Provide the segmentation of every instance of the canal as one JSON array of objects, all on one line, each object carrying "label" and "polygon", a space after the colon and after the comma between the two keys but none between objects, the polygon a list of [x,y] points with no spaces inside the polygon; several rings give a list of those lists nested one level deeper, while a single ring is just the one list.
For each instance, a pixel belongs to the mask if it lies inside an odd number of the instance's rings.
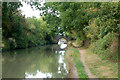
[{"label": "canal", "polygon": [[5,78],[67,78],[68,76],[67,63],[65,62],[67,62],[65,58],[65,50],[60,48],[58,45],[48,45],[44,46],[36,47],[25,49],[23,49],[11,51],[3,52],[2,57],[2,77]]}]

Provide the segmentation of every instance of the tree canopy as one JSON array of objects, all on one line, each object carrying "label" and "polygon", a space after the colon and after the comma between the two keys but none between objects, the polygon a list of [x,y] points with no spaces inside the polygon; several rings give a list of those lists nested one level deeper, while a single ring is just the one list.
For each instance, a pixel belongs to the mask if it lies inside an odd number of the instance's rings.
[{"label": "tree canopy", "polygon": [[[19,3],[8,2],[4,2],[2,5],[2,10],[3,18],[2,16],[3,23],[2,21],[3,37],[3,47],[7,49],[25,48],[40,45],[44,45],[47,43],[52,43],[55,36],[56,35],[62,35],[67,36],[73,40],[77,41],[78,45],[84,46],[84,43],[87,42],[92,43],[91,48],[93,48],[94,53],[104,53],[105,51],[109,53],[109,52],[112,53],[111,49],[112,43],[113,43],[115,38],[119,38],[120,28],[120,19],[119,21],[120,13],[119,8],[120,2],[115,2],[117,3],[111,2],[77,2],[79,3],[73,2],[66,2],[68,3],[60,2],[45,2],[43,6],[38,2],[29,2],[28,4],[32,5],[31,6],[31,7],[35,6],[35,8],[40,10],[41,12],[41,17],[38,19],[34,17],[30,18],[25,18],[18,9],[18,8],[23,5],[19,2]],[[6,44],[10,44],[8,45],[6,47]],[[94,52],[94,51],[98,51],[96,52]]]}]

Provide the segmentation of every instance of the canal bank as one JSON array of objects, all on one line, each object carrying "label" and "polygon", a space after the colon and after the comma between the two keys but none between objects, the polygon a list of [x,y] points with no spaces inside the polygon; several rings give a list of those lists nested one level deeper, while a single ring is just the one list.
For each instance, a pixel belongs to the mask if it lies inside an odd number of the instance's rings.
[{"label": "canal bank", "polygon": [[85,71],[84,67],[80,59],[81,56],[78,50],[71,45],[71,41],[69,44],[68,42],[68,46],[66,50],[66,58],[68,62],[68,67],[67,65],[69,73],[68,76],[70,78],[88,78],[88,76]]},{"label": "canal bank", "polygon": [[69,48],[68,47],[66,54],[67,64],[67,68],[69,72],[68,74],[68,78],[78,78],[78,75],[77,70],[75,66],[75,62],[73,61],[73,57],[69,55],[73,55],[69,52]]},{"label": "canal bank", "polygon": [[[69,43],[66,51],[67,58],[69,63],[69,68],[68,68],[71,72],[72,70],[72,69],[70,65],[70,64],[74,63],[77,70],[77,73],[76,73],[71,76],[75,76],[73,75],[77,74],[79,78],[96,78],[94,79],[101,78],[118,78],[118,63],[113,62],[108,60],[102,59],[101,59],[99,55],[95,54],[92,53],[89,49],[90,48],[82,47],[81,47],[74,45],[74,42],[70,42],[72,43]],[[73,58],[73,62],[71,62],[70,63],[70,58]],[[72,71],[71,73],[73,73]]]}]

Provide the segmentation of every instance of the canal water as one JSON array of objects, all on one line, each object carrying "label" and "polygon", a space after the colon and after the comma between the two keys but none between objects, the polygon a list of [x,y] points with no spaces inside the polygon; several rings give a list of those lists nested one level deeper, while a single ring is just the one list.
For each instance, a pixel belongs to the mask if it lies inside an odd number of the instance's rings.
[{"label": "canal water", "polygon": [[48,46],[43,46],[31,48],[18,50],[5,52],[2,55],[2,77],[5,78],[67,78],[68,76],[68,72],[66,63],[65,54],[65,50],[63,49],[59,49],[61,48],[57,45],[46,45]]}]

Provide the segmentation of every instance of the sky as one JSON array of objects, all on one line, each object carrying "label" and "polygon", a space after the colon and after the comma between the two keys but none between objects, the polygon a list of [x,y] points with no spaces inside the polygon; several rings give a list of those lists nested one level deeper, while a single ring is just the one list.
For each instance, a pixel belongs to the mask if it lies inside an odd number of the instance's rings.
[{"label": "sky", "polygon": [[[26,18],[29,17],[35,16],[36,18],[40,18],[40,13],[41,11],[35,9],[35,6],[33,10],[30,5],[24,2],[20,2],[24,5],[23,6],[19,8],[22,12],[22,15],[25,15]],[[42,4],[43,4],[43,3],[42,2]]]}]

